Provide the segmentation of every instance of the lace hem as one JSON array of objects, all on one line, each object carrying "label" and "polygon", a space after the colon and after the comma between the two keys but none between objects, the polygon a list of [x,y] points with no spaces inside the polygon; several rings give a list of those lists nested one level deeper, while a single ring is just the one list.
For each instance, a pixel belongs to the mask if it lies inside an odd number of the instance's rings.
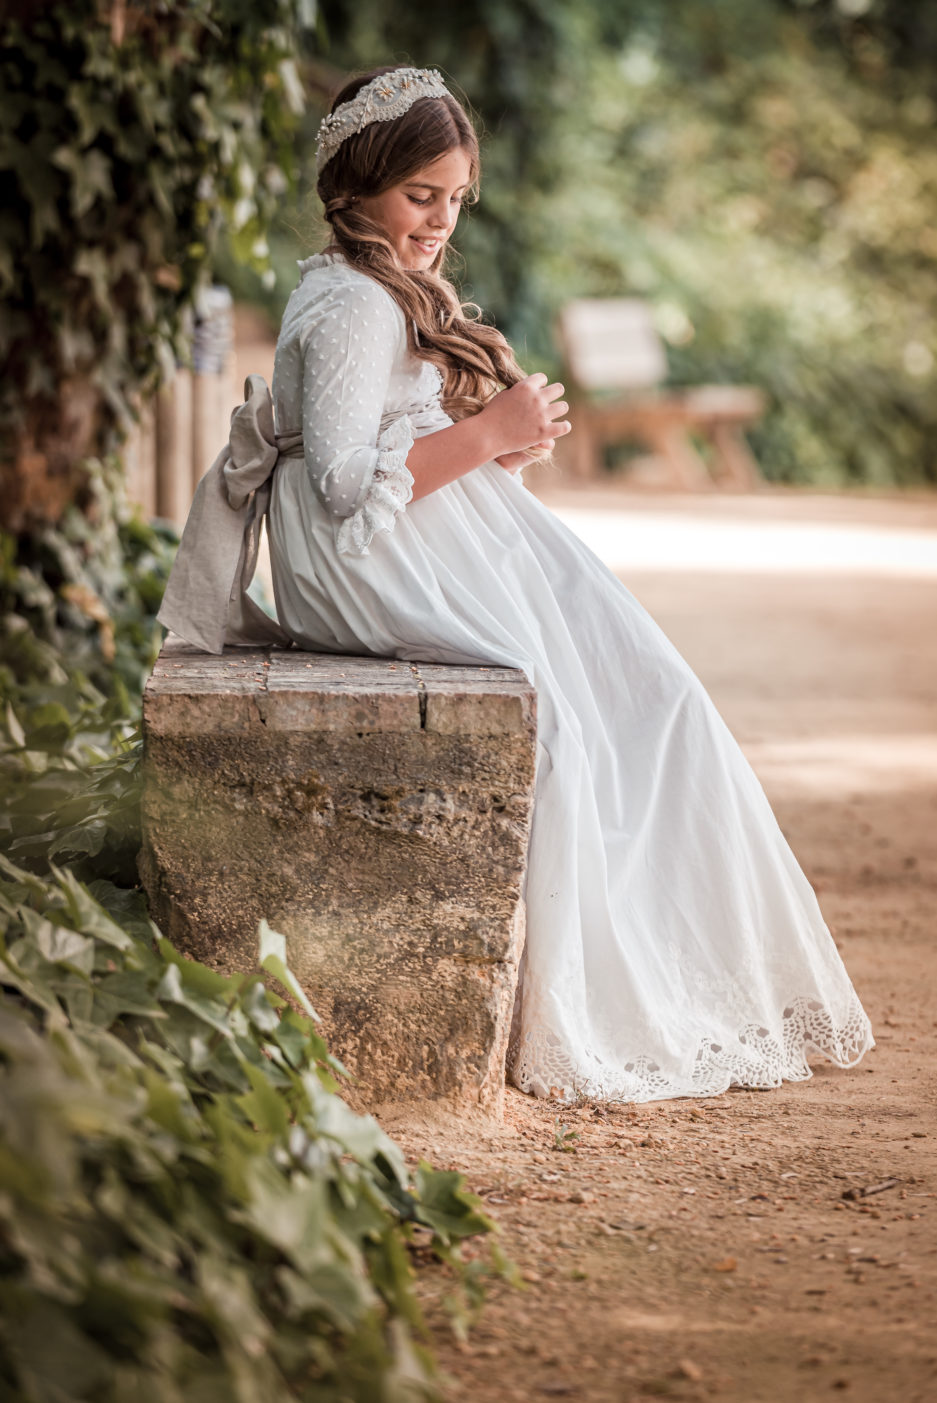
[{"label": "lace hem", "polygon": [[337,550],[343,554],[369,554],[368,545],[376,532],[393,530],[397,514],[412,499],[413,477],[406,465],[406,458],[415,441],[410,419],[404,415],[389,426],[377,439],[378,461],[364,501],[353,515],[342,520],[337,532]]},{"label": "lace hem", "polygon": [[508,1079],[524,1092],[567,1102],[582,1099],[635,1102],[719,1095],[732,1086],[761,1090],[779,1087],[783,1081],[804,1081],[813,1075],[806,1055],[821,1054],[840,1067],[854,1066],[874,1044],[869,1018],[855,996],[837,1018],[821,1000],[798,996],[784,1008],[775,1032],[755,1023],[739,1030],[732,1045],[706,1037],[700,1041],[693,1064],[684,1075],[663,1068],[652,1056],[640,1055],[612,1069],[584,1048],[581,1063],[546,1026],[534,1026],[521,1038],[519,1019],[515,1019],[507,1057]]}]

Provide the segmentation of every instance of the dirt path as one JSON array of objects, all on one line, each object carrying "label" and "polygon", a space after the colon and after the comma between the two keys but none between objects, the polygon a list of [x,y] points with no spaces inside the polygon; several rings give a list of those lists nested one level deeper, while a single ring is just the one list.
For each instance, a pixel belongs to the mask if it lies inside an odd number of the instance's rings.
[{"label": "dirt path", "polygon": [[[735,1092],[715,1100],[568,1111],[509,1091],[504,1126],[386,1109],[380,1118],[411,1154],[464,1170],[500,1225],[505,1248],[523,1272],[526,1290],[498,1287],[467,1347],[443,1338],[441,1355],[452,1403],[567,1397],[585,1403],[625,1403],[655,1397],[735,1403],[801,1403],[841,1392],[858,1403],[930,1403],[937,1398],[937,978],[934,956],[937,816],[937,500],[849,499],[772,492],[748,498],[655,498],[605,489],[574,495],[554,485],[540,494],[599,547],[697,670],[758,771],[788,838],[813,884],[877,1033],[878,1048],[850,1073],[819,1064],[812,1081],[765,1093]],[[423,1284],[429,1310],[446,1283],[430,1274]],[[896,1185],[862,1199],[844,1193],[895,1179]]]}]

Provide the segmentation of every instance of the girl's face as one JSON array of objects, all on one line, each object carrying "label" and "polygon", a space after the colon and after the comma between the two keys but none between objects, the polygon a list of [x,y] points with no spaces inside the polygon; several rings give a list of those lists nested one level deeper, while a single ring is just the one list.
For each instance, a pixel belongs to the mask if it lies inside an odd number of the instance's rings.
[{"label": "girl's face", "polygon": [[462,196],[472,180],[469,155],[460,148],[454,148],[403,181],[377,195],[361,197],[360,204],[365,213],[381,226],[393,246],[401,267],[410,270],[426,270],[431,266],[454,230],[461,206]]}]

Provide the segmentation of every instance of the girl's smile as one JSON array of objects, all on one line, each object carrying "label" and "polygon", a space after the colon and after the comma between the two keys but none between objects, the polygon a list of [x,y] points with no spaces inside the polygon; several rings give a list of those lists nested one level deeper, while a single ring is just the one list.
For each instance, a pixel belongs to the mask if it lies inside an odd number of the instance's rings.
[{"label": "girl's smile", "polygon": [[360,204],[364,212],[380,225],[390,241],[401,266],[409,270],[426,270],[432,265],[455,228],[464,194],[472,179],[469,154],[458,147],[449,151],[402,182],[376,195],[361,197]]}]

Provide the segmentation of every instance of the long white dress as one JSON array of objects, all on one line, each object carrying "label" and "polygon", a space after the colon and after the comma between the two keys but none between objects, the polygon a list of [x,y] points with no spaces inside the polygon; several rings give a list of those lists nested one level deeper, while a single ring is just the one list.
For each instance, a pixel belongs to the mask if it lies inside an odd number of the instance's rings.
[{"label": "long white dress", "polygon": [[538,695],[537,768],[525,890],[527,930],[509,1056],[510,1080],[532,1094],[642,1101],[718,1094],[731,1085],[765,1088],[811,1076],[807,1055],[820,1053],[842,1067],[855,1063],[872,1044],[871,1028],[808,885],[752,771],[699,681],[650,617],[609,569],[513,475],[492,462],[413,502],[405,459],[414,437],[446,426],[437,369],[408,351],[402,310],[383,288],[337,255],[318,254],[299,264],[303,275],[286,308],[276,354],[272,394],[280,434],[303,430],[305,457],[281,460],[274,477],[268,525],[276,607],[281,625],[302,648],[455,664],[500,664],[523,669]]}]

